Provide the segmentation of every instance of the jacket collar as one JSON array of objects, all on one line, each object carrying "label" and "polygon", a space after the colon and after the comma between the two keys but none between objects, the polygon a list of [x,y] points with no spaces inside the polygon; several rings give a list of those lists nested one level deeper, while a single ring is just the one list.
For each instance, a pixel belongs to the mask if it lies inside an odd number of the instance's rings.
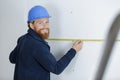
[{"label": "jacket collar", "polygon": [[33,29],[30,28],[29,27],[28,32],[33,38],[42,42],[47,45],[48,45],[48,42],[47,42],[38,35]]}]

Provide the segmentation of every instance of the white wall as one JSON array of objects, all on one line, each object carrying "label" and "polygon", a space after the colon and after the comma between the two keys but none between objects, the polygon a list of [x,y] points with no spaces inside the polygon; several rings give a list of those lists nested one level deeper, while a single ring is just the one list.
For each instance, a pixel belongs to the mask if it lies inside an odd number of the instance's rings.
[{"label": "white wall", "polygon": [[[26,25],[27,18],[27,13],[30,8],[35,5],[41,5],[45,6],[48,10],[52,17],[50,20],[51,29],[51,33],[50,37],[57,38],[69,38],[90,39],[105,39],[106,35],[111,24],[111,23],[116,15],[120,10],[120,1],[118,0],[67,0],[63,1],[59,0],[24,0],[20,1],[12,0],[11,1],[7,0],[0,0],[0,23],[1,27],[0,32],[0,80],[12,80],[14,71],[14,65],[10,64],[9,60],[8,59],[9,54],[16,44],[17,38],[27,32],[27,23]],[[84,42],[84,44],[83,48],[76,56],[62,74],[58,75],[55,75],[51,73],[51,80],[91,80],[94,75],[97,62],[101,53],[102,53],[103,47],[103,43],[105,42]],[[111,58],[105,75],[104,80],[120,80],[120,70],[119,72],[120,66],[120,57],[119,59],[120,54],[118,49],[120,48],[120,42],[117,42],[112,53],[113,53]],[[65,53],[71,46],[73,42],[67,41],[48,41],[51,47],[51,51],[55,56],[58,59],[65,54]],[[118,37],[120,40],[120,35]]]}]

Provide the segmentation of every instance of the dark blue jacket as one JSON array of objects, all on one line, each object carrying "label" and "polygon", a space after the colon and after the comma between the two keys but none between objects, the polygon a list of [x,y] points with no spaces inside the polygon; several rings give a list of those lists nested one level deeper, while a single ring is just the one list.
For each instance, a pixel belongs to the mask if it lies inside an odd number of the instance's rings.
[{"label": "dark blue jacket", "polygon": [[76,53],[76,51],[75,50],[71,48],[60,60],[56,61],[55,57],[50,53],[50,48],[46,41],[40,38],[40,36],[35,32],[31,29],[29,29],[27,34],[26,34],[18,39],[18,40],[17,44],[15,48],[10,54],[9,58],[10,62],[15,64],[14,80],[50,80],[50,72],[57,74],[60,74],[67,66],[75,55]]}]

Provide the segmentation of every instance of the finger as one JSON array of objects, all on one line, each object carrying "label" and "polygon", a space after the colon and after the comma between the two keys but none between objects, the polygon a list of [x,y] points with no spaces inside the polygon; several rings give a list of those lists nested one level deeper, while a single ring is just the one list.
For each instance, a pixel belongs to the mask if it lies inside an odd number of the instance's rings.
[{"label": "finger", "polygon": [[74,45],[80,44],[82,41],[80,40],[78,40],[74,42]]},{"label": "finger", "polygon": [[75,40],[74,45],[78,44],[78,41],[76,41]]},{"label": "finger", "polygon": [[78,44],[79,44],[83,41],[79,40],[75,43]]}]

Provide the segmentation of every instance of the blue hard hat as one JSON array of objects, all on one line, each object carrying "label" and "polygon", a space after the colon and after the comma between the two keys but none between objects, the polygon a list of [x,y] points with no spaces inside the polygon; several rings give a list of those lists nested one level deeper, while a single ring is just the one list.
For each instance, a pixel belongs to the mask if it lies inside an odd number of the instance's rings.
[{"label": "blue hard hat", "polygon": [[28,14],[28,21],[26,22],[30,23],[29,22],[37,19],[46,18],[50,18],[50,16],[48,12],[44,7],[40,6],[35,6],[31,8]]}]

